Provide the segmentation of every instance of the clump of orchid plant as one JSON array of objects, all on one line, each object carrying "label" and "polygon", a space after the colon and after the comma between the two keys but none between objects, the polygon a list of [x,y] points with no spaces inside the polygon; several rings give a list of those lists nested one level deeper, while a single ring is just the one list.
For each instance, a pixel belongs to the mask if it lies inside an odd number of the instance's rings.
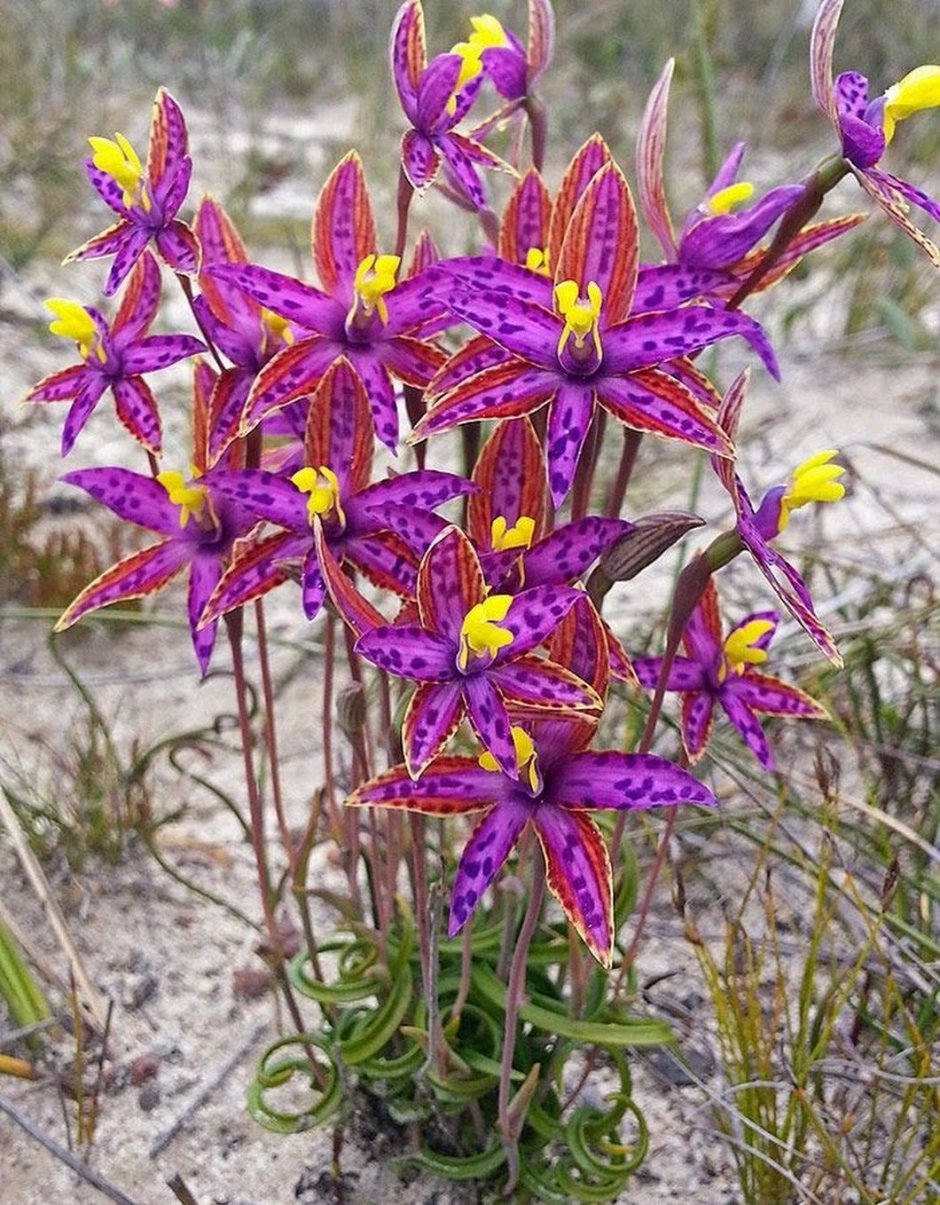
[{"label": "clump of orchid plant", "polygon": [[[758,715],[826,720],[826,710],[794,684],[763,672],[779,613],[760,609],[726,627],[715,579],[745,552],[784,606],[832,662],[840,657],[800,574],[774,545],[800,507],[838,500],[845,492],[834,450],[816,454],[754,505],[740,474],[736,447],[748,373],[725,385],[702,370],[701,353],[738,336],[773,378],[780,372],[767,331],[742,307],[751,293],[779,285],[800,258],[859,224],[860,215],[812,222],[827,192],[849,173],[937,263],[935,246],[905,215],[908,201],[937,220],[937,203],[880,165],[899,120],[940,102],[940,67],[919,67],[875,101],[855,71],[832,80],[831,51],[842,0],[823,0],[812,38],[812,93],[839,135],[839,151],[803,181],[784,181],[760,196],[739,175],[745,147],[738,142],[677,232],[666,198],[664,151],[672,62],[657,82],[640,126],[636,193],[600,135],[588,137],[552,190],[543,175],[547,114],[534,89],[552,57],[554,18],[549,0],[528,0],[528,42],[484,13],[450,51],[428,59],[421,0],[405,0],[390,31],[390,71],[404,113],[395,248],[381,246],[360,155],[351,149],[326,177],[312,210],[313,282],[255,263],[220,202],[203,197],[190,226],[181,219],[192,169],[182,108],[163,88],[157,95],[145,166],[125,137],[91,139],[88,179],[120,220],[69,258],[113,257],[103,293],[124,292],[110,324],[96,308],[54,297],[52,330],[76,343],[80,360],[37,383],[28,402],[72,401],[61,440],[66,455],[108,388],[142,465],[72,470],[62,479],[158,539],[90,582],[61,617],[60,629],[111,603],[151,594],[188,569],[188,619],[200,672],[208,672],[220,619],[230,644],[242,733],[251,831],[268,942],[295,1028],[267,1052],[250,1093],[251,1112],[264,1124],[288,1132],[343,1117],[343,1092],[354,1085],[382,1096],[391,1116],[423,1125],[427,1141],[408,1158],[443,1175],[494,1180],[533,1199],[614,1200],[644,1156],[641,1143],[623,1132],[626,1115],[639,1116],[622,1050],[669,1039],[668,1026],[628,1012],[630,972],[643,921],[626,941],[635,874],[627,830],[631,813],[716,806],[707,740],[720,709],[767,772],[776,765]],[[299,845],[288,826],[276,768],[275,701],[266,654],[259,659],[278,854],[268,834],[268,803],[256,767],[241,638],[249,603],[264,650],[263,596],[299,586],[298,620],[324,629],[319,808]],[[628,583],[702,518],[623,513],[637,448],[644,434],[667,440],[690,467],[707,455],[734,512],[678,577],[663,654],[631,659],[623,647],[642,644],[622,613],[602,612],[614,582]],[[339,907],[338,970],[328,971],[307,912],[309,852],[318,841],[338,846],[349,889]],[[192,357],[190,464],[164,463],[159,395],[143,376]],[[481,222],[473,253],[450,256],[408,223],[431,186]],[[563,1091],[568,1060],[588,1044],[622,1081],[609,1110]],[[191,304],[193,333],[155,334],[164,265]],[[293,883],[307,944],[290,962],[284,952],[282,882]],[[314,1102],[291,1113],[269,1102],[268,1092],[296,1074],[308,1079]],[[597,507],[608,419],[623,429],[620,469]],[[642,687],[655,691],[639,743],[623,748],[622,709],[646,707]],[[681,748],[656,728],[665,692],[681,695]],[[457,473],[439,436],[464,428],[464,469]],[[349,755],[336,752],[337,679],[349,680],[340,719]],[[641,218],[661,246],[662,260],[641,260]],[[492,148],[507,124],[517,135],[507,157]],[[497,111],[468,125],[485,96]],[[319,1003],[318,1016],[304,1017],[298,995]],[[521,158],[528,123],[533,161]]]}]

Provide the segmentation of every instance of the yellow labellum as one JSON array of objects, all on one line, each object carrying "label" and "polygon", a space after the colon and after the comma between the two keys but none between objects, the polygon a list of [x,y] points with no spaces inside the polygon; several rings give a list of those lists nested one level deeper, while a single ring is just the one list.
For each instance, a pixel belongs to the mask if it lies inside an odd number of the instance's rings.
[{"label": "yellow labellum", "polygon": [[519,548],[528,549],[531,545],[535,529],[535,520],[529,516],[521,515],[513,526],[509,527],[505,516],[499,515],[492,520],[491,529],[491,547],[496,551]]},{"label": "yellow labellum", "polygon": [[44,304],[57,316],[49,325],[50,333],[72,340],[77,343],[82,358],[87,359],[93,350],[103,364],[106,359],[106,353],[101,345],[93,318],[86,308],[74,301],[62,298],[48,298]]},{"label": "yellow labellum", "polygon": [[905,119],[916,112],[940,106],[940,65],[923,65],[913,70],[886,91],[883,118],[883,128],[887,142],[892,140],[897,122]]},{"label": "yellow labellum", "polygon": [[767,620],[752,620],[731,632],[724,643],[724,653],[727,664],[738,673],[743,673],[747,665],[756,665],[765,662],[768,657],[766,650],[754,646],[764,635],[773,630],[774,624]]},{"label": "yellow labellum", "polygon": [[560,356],[570,335],[574,337],[575,348],[582,349],[588,335],[592,336],[596,353],[599,359],[602,353],[598,324],[603,298],[600,287],[593,280],[587,284],[587,298],[581,297],[578,282],[567,280],[555,285],[555,300],[557,312],[566,320],[557,349]]},{"label": "yellow labellum", "polygon": [[150,207],[150,200],[143,185],[144,173],[140,159],[133,147],[124,135],[116,132],[114,141],[106,138],[91,136],[89,142],[93,151],[92,162],[97,168],[113,178],[123,190],[123,203],[129,207],[139,202],[148,211]]},{"label": "yellow labellum", "polygon": [[754,192],[754,187],[752,183],[741,181],[718,191],[704,202],[704,206],[711,215],[716,216],[730,213],[736,206],[745,202],[750,199]]},{"label": "yellow labellum", "polygon": [[355,295],[360,299],[367,314],[377,311],[383,325],[388,322],[388,311],[383,297],[396,287],[396,274],[400,265],[400,257],[393,255],[377,255],[372,254],[364,258],[357,267],[353,285]]},{"label": "yellow labellum", "polygon": [[530,270],[545,276],[550,276],[550,271],[548,250],[535,247],[532,247],[527,251],[525,261],[525,267]]},{"label": "yellow labellum", "polygon": [[303,493],[308,494],[307,507],[308,516],[311,522],[314,516],[324,516],[334,509],[341,521],[345,521],[340,503],[338,478],[328,467],[322,465],[317,468],[304,467],[293,474],[289,480]]},{"label": "yellow labellum", "polygon": [[837,450],[824,450],[807,459],[795,469],[789,486],[781,501],[779,531],[783,531],[788,524],[790,511],[812,502],[836,502],[845,496],[845,486],[838,480],[845,472],[844,466],[831,462],[837,454]]},{"label": "yellow labellum", "polygon": [[460,56],[462,62],[453,93],[448,101],[447,110],[451,115],[456,111],[457,96],[467,82],[476,77],[482,69],[481,54],[485,49],[508,45],[508,40],[504,30],[497,18],[488,13],[470,18],[473,31],[467,41],[455,44],[450,52]]},{"label": "yellow labellum", "polygon": [[460,634],[460,648],[458,662],[461,669],[467,669],[472,653],[481,656],[494,653],[512,642],[512,633],[499,626],[499,622],[505,618],[513,601],[513,595],[491,595],[470,609],[463,621]]},{"label": "yellow labellum", "polygon": [[[180,507],[180,528],[185,527],[191,514],[198,522],[207,506],[212,519],[217,522],[212,512],[207,487],[192,483],[179,470],[164,470],[156,476],[156,480],[166,491],[171,502]],[[191,474],[193,478],[200,476],[198,469],[191,465]]]},{"label": "yellow labellum", "polygon": [[289,320],[269,309],[262,307],[260,315],[262,324],[275,345],[282,342],[289,347],[294,341],[294,337],[290,327]]},{"label": "yellow labellum", "polygon": [[[515,752],[517,766],[520,771],[525,771],[528,784],[533,792],[538,792],[541,786],[541,782],[538,770],[536,752],[531,736],[520,727],[513,725],[511,731]],[[500,768],[493,755],[487,750],[479,756],[478,763],[482,769],[492,772],[498,772]]]}]

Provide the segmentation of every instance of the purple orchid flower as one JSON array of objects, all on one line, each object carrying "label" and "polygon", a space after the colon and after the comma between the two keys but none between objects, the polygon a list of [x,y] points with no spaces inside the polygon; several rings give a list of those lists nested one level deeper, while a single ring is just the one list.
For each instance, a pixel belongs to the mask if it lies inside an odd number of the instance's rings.
[{"label": "purple orchid flower", "polygon": [[156,401],[141,373],[157,371],[206,350],[202,341],[188,334],[146,335],[159,307],[161,284],[160,268],[152,255],[145,251],[134,268],[115,319],[110,327],[98,309],[55,297],[45,304],[57,315],[49,330],[77,342],[82,362],[46,376],[26,394],[26,402],[72,401],[62,433],[61,452],[66,457],[105,391],[111,389],[120,421],[149,452],[158,455],[161,449],[161,423]]},{"label": "purple orchid flower", "polygon": [[403,136],[401,146],[402,168],[414,189],[423,190],[434,182],[443,164],[450,184],[476,211],[487,207],[487,198],[477,168],[482,167],[512,172],[511,167],[477,141],[456,132],[455,128],[472,107],[485,77],[479,47],[472,43],[464,43],[448,54],[437,55],[429,64],[427,60],[424,18],[421,0],[406,0],[395,18],[390,39],[390,58],[392,74],[402,107],[412,127]]},{"label": "purple orchid flower", "polygon": [[[634,305],[635,309],[665,309],[703,296],[728,297],[751,273],[766,249],[756,247],[777,221],[805,195],[804,184],[775,187],[750,207],[737,211],[737,206],[751,199],[753,186],[737,179],[744,152],[744,143],[736,144],[709,187],[703,200],[688,214],[677,239],[666,196],[664,170],[668,99],[675,62],[670,58],[650,95],[638,135],[636,159],[639,204],[645,220],[662,248],[667,264],[640,266]],[[864,220],[861,215],[849,215],[806,227],[793,239],[772,270],[759,282],[761,291],[780,280],[808,252],[841,235]]]},{"label": "purple orchid flower", "polygon": [[205,609],[204,623],[265,593],[291,577],[292,566],[299,565],[304,613],[312,620],[322,607],[327,588],[316,534],[319,529],[337,561],[349,561],[377,585],[407,599],[415,592],[417,562],[425,548],[412,546],[389,528],[385,513],[392,506],[412,519],[412,527],[420,530],[420,518],[432,508],[475,489],[472,483],[451,473],[433,470],[413,471],[369,486],[373,447],[370,409],[361,380],[349,363],[342,358],[330,367],[310,402],[305,443],[305,465],[288,480],[264,469],[246,469],[213,475],[214,490],[248,510],[257,519],[275,524],[283,530],[243,542]]},{"label": "purple orchid flower", "polygon": [[[733,459],[712,457],[712,466],[731,497],[737,518],[736,531],[741,544],[750,554],[755,564],[782,603],[830,661],[838,667],[843,663],[832,637],[816,615],[812,597],[801,575],[771,544],[787,525],[791,511],[810,501],[837,501],[846,491],[837,478],[845,471],[841,466],[831,463],[835,451],[826,451],[811,458],[798,467],[789,486],[776,486],[766,494],[759,507],[755,508],[739,476]],[[736,436],[748,377],[745,371],[737,377],[729,389],[719,413],[719,423],[732,439]]]},{"label": "purple orchid flower", "polygon": [[556,737],[514,726],[511,737],[517,768],[514,777],[502,771],[486,753],[479,761],[461,757],[439,758],[415,782],[404,765],[395,767],[362,786],[346,801],[349,806],[378,806],[412,810],[435,816],[483,814],[462,852],[451,894],[448,935],[453,937],[463,928],[529,824],[536,832],[546,864],[548,886],[596,959],[607,968],[612,962],[614,937],[611,864],[603,836],[587,812],[591,810],[635,810],[686,803],[713,807],[717,802],[710,791],[686,772],[655,756],[572,749],[567,738],[556,739],[561,725],[553,726]]},{"label": "purple orchid flower", "polygon": [[192,169],[185,120],[177,103],[165,89],[160,89],[155,97],[145,169],[128,140],[118,133],[115,140],[92,138],[93,157],[83,163],[92,186],[121,220],[68,255],[64,263],[115,255],[103,292],[108,297],[117,290],[151,240],[168,265],[176,271],[191,273],[197,269],[197,246],[190,227],[176,217],[188,191]]},{"label": "purple orchid flower", "polygon": [[446,357],[428,338],[448,325],[442,303],[431,298],[420,275],[397,284],[398,256],[376,255],[377,238],[374,218],[360,158],[353,151],[337,165],[318,197],[313,224],[313,253],[322,290],[257,265],[219,263],[205,270],[218,284],[241,290],[266,310],[313,333],[291,343],[260,369],[248,397],[242,423],[243,434],[275,411],[312,392],[334,361],[343,356],[351,363],[367,390],[377,436],[394,452],[398,439],[398,418],[391,374],[409,385],[424,389]]},{"label": "purple orchid flower", "polygon": [[196,365],[194,396],[195,434],[194,462],[189,479],[177,471],[162,471],[156,479],[117,467],[81,470],[63,475],[63,481],[81,488],[124,520],[163,536],[161,541],[127,557],[105,571],[76,597],[56,624],[56,631],[64,630],[94,610],[121,601],[148,596],[160,590],[189,565],[188,616],[193,645],[202,675],[207,672],[216,637],[216,623],[200,626],[201,615],[228,562],[235,541],[246,534],[254,524],[255,516],[214,489],[213,472],[205,472],[208,431],[208,401],[214,374],[203,362]]},{"label": "purple orchid flower", "polygon": [[907,214],[910,203],[940,222],[940,203],[917,187],[878,166],[894,134],[896,123],[923,109],[940,106],[940,65],[918,67],[874,100],[869,100],[869,83],[866,77],[855,71],[844,72],[833,81],[832,57],[837,27],[844,0],[823,0],[814,22],[810,51],[812,89],[816,104],[827,116],[840,139],[842,156],[863,189],[898,227],[923,248],[935,265],[940,266],[940,248],[911,222]]},{"label": "purple orchid flower", "polygon": [[534,654],[581,596],[576,590],[554,587],[529,588],[514,596],[489,593],[479,561],[467,536],[453,527],[428,550],[419,567],[416,586],[418,623],[382,626],[360,635],[356,650],[380,668],[420,683],[403,722],[402,736],[408,770],[416,778],[444,748],[466,713],[476,734],[505,773],[514,778],[517,772],[508,708],[540,713],[600,710],[600,701],[595,692],[562,666]]},{"label": "purple orchid flower", "polygon": [[[413,441],[477,419],[516,417],[550,403],[546,442],[551,495],[557,507],[568,493],[596,405],[629,427],[675,438],[727,457],[732,451],[729,441],[686,384],[670,371],[670,362],[730,336],[743,335],[758,351],[773,374],[778,375],[775,357],[758,323],[740,312],[700,305],[631,316],[638,261],[638,235],[632,197],[622,173],[612,162],[597,172],[584,191],[568,224],[554,276],[555,309],[549,310],[540,301],[545,288],[537,274],[488,256],[477,261],[473,290],[459,286],[447,300],[452,312],[511,355],[509,359],[474,373],[472,364],[456,383],[445,365],[450,388],[433,399],[431,408],[412,434]],[[465,283],[471,273],[465,261],[458,280]],[[438,279],[446,278],[446,260],[437,269]]]},{"label": "purple orchid flower", "polygon": [[[526,45],[511,29],[504,27],[492,14],[471,18],[473,30],[467,46],[471,54],[475,52],[481,61],[484,72],[500,95],[507,101],[517,105],[533,94],[535,85],[550,63],[553,54],[555,25],[553,8],[549,0],[528,0],[528,32]],[[508,116],[504,109],[502,117]]]},{"label": "purple orchid flower", "polygon": [[[665,689],[682,693],[682,740],[688,758],[693,764],[703,755],[709,739],[716,704],[720,705],[764,769],[774,773],[775,763],[770,746],[755,712],[807,719],[829,719],[825,708],[800,689],[758,671],[755,667],[764,662],[779,619],[775,611],[752,612],[732,627],[726,638],[723,634],[716,587],[712,578],[683,633],[683,646],[687,655],[674,659]],[[633,665],[641,685],[655,689],[662,666],[662,657],[633,658]]]}]

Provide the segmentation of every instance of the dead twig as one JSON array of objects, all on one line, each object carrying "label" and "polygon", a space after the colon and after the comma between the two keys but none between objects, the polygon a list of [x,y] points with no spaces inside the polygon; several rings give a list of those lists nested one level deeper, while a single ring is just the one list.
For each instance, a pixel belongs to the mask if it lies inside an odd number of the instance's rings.
[{"label": "dead twig", "polygon": [[211,1096],[214,1091],[222,1085],[238,1064],[258,1041],[266,1027],[265,1022],[260,1022],[253,1027],[247,1038],[222,1065],[213,1077],[206,1081],[183,1111],[170,1126],[156,1138],[149,1151],[150,1159],[156,1158],[170,1143]]},{"label": "dead twig", "polygon": [[42,1146],[83,1180],[109,1199],[121,1205],[140,1205],[101,1175],[90,1168],[84,1162],[42,1131],[32,1122],[20,1113],[10,1101],[0,1095],[0,1112],[4,1113]]}]

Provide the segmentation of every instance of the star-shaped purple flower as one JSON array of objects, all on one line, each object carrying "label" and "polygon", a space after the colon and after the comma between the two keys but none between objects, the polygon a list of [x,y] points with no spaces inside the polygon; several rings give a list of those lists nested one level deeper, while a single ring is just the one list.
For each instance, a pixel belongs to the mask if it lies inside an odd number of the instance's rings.
[{"label": "star-shaped purple flower", "polygon": [[396,767],[362,786],[346,801],[349,806],[384,806],[440,816],[483,814],[461,854],[452,890],[448,936],[459,933],[502,868],[526,827],[531,825],[537,835],[546,864],[548,886],[596,959],[607,968],[612,963],[614,937],[611,865],[604,838],[588,812],[592,810],[622,811],[688,804],[715,806],[713,793],[686,772],[655,756],[589,750],[575,746],[563,734],[571,725],[553,725],[548,730],[513,728],[513,751],[518,765],[515,777],[504,773],[491,758],[445,757],[433,762],[416,782],[404,765]]},{"label": "star-shaped purple flower", "polygon": [[351,363],[366,388],[378,437],[394,452],[398,441],[398,417],[392,376],[418,388],[424,388],[446,358],[429,338],[447,325],[442,303],[430,297],[420,275],[397,283],[398,257],[378,255],[375,221],[360,157],[351,151],[332,172],[317,199],[313,229],[314,259],[322,289],[264,267],[230,262],[210,266],[205,273],[226,290],[241,290],[263,308],[310,332],[283,349],[260,369],[248,396],[242,420],[244,434],[269,415],[313,391],[333,362],[343,356]]},{"label": "star-shaped purple flower", "polygon": [[[717,593],[712,578],[682,635],[686,655],[674,658],[665,688],[682,694],[682,740],[690,761],[694,763],[703,755],[711,732],[716,704],[720,705],[764,769],[772,773],[776,767],[772,751],[755,712],[807,719],[828,719],[826,710],[803,691],[754,668],[764,662],[779,619],[775,611],[756,612],[746,616],[723,635]],[[633,658],[633,665],[641,685],[654,689],[658,683],[663,659],[659,657]]]},{"label": "star-shaped purple flower", "polygon": [[162,87],[155,98],[145,168],[130,143],[120,134],[115,139],[91,138],[94,156],[83,164],[94,189],[118,216],[119,221],[69,254],[64,262],[115,255],[103,292],[107,297],[116,291],[151,240],[170,268],[187,274],[197,270],[197,247],[191,229],[176,217],[188,191],[192,169],[185,120],[178,104]]},{"label": "star-shaped purple flower", "polygon": [[81,363],[48,375],[27,393],[26,402],[72,401],[63,430],[61,448],[63,457],[68,454],[104,392],[111,390],[121,422],[148,451],[158,455],[161,449],[161,424],[156,400],[141,374],[160,370],[207,349],[199,339],[187,334],[146,335],[160,302],[161,276],[157,262],[149,252],[144,252],[133,270],[116,317],[110,327],[97,309],[61,299],[51,299],[47,304],[58,316],[51,326],[52,332],[75,340],[82,358]]},{"label": "star-shaped purple flower", "polygon": [[190,478],[177,471],[163,471],[156,479],[117,467],[81,470],[64,475],[61,480],[81,488],[124,520],[164,537],[157,543],[127,557],[105,571],[79,594],[56,624],[56,631],[64,630],[95,609],[121,601],[151,595],[164,587],[189,565],[188,616],[193,645],[201,673],[206,674],[215,642],[217,624],[200,625],[202,613],[228,562],[235,541],[246,534],[256,521],[251,513],[214,490],[212,471],[204,473],[209,426],[207,413],[212,371],[202,362],[196,368],[194,392],[194,464]]},{"label": "star-shaped purple flower", "polygon": [[484,209],[488,201],[478,171],[480,167],[511,171],[508,165],[478,142],[457,132],[455,128],[471,109],[485,77],[479,55],[442,54],[427,62],[423,8],[420,0],[407,0],[398,11],[390,37],[390,59],[393,78],[402,107],[412,127],[403,136],[401,146],[402,168],[414,189],[423,190],[434,182],[443,164],[446,168],[449,182],[474,209]]},{"label": "star-shaped purple flower", "polygon": [[[432,399],[432,406],[411,437],[416,440],[477,419],[517,417],[550,403],[546,442],[551,497],[557,507],[568,493],[596,406],[630,427],[678,439],[725,456],[732,450],[727,438],[672,367],[673,361],[728,337],[741,334],[756,348],[772,373],[777,374],[776,359],[758,323],[740,312],[700,304],[642,314],[631,313],[638,268],[638,231],[632,197],[622,172],[611,162],[596,173],[582,194],[567,225],[554,276],[554,310],[543,306],[545,281],[535,273],[492,257],[481,257],[473,270],[464,260],[448,303],[453,313],[508,353],[510,358],[480,370],[474,362],[463,363],[459,380],[446,365],[447,392]],[[437,281],[447,279],[445,260],[435,270]]]},{"label": "star-shaped purple flower", "polygon": [[878,166],[893,135],[897,122],[920,110],[940,105],[940,66],[933,65],[917,68],[877,98],[870,99],[868,78],[856,71],[843,72],[833,81],[833,51],[837,27],[844,0],[823,0],[815,19],[810,48],[812,89],[816,104],[828,117],[840,140],[842,156],[861,186],[896,226],[921,246],[935,265],[940,266],[940,248],[908,218],[909,205],[913,204],[935,220],[940,222],[940,203],[918,187]]}]

